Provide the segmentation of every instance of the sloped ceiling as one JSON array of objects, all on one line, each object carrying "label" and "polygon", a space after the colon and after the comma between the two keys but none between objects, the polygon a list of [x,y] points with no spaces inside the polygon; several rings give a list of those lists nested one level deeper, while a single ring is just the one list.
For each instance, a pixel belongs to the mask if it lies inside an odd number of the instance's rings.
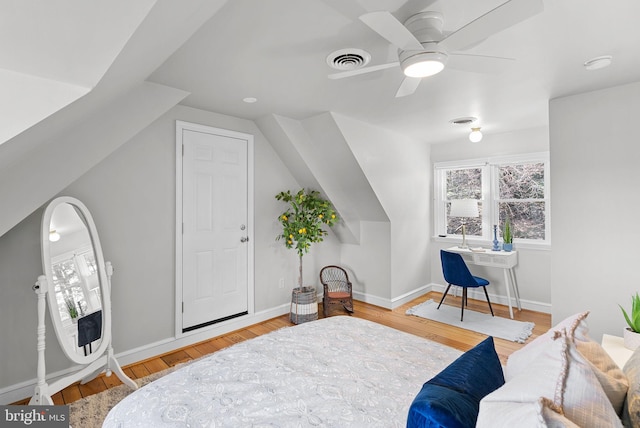
[{"label": "sloped ceiling", "polygon": [[[87,80],[82,80],[82,85],[91,85],[91,79],[98,79],[93,90],[34,124],[0,146],[0,200],[4,201],[0,220],[0,236],[147,126],[154,120],[181,101],[188,93],[182,90],[147,82],[146,78],[158,67],[224,4],[226,0],[160,0],[155,2],[142,1],[132,9],[142,21],[132,28],[133,33],[118,38],[124,45],[110,50],[105,47],[110,57],[107,65],[103,60],[94,59],[91,73],[83,74]],[[43,6],[53,17],[66,11],[62,4],[88,3],[94,6],[88,13],[82,6],[77,6],[105,28],[120,21],[104,19],[116,12],[102,12],[102,8],[111,8],[111,3],[79,1],[64,2],[26,1],[27,11],[41,3],[51,3],[51,7]],[[13,8],[20,11],[12,15],[27,26],[31,25],[31,16],[22,12],[22,0],[1,3],[10,13]],[[24,35],[24,41],[12,37],[16,44],[24,43],[26,47],[42,49],[42,55],[47,56],[50,45],[43,42],[38,46],[28,35]],[[64,78],[64,66],[51,68],[50,73],[40,72],[48,78]],[[73,35],[70,39],[89,38],[91,25],[81,24],[82,33]],[[26,60],[22,63],[16,60],[25,74],[42,65],[35,62],[30,65]],[[123,0],[113,7],[126,15],[131,5]],[[52,34],[65,33],[67,29],[49,25]],[[63,43],[68,39],[61,36],[56,42]],[[150,8],[145,17],[143,4]],[[39,17],[33,22],[46,21],[45,17]],[[66,77],[78,78],[73,72]],[[39,101],[33,101],[29,106],[37,105]],[[66,18],[56,23],[64,24]],[[47,94],[38,94],[46,99]]]},{"label": "sloped ceiling", "polygon": [[156,0],[94,2],[82,0],[15,0],[2,2],[0,18],[0,91],[4,95],[0,99],[0,144],[11,138],[89,92],[100,80],[154,5]]}]

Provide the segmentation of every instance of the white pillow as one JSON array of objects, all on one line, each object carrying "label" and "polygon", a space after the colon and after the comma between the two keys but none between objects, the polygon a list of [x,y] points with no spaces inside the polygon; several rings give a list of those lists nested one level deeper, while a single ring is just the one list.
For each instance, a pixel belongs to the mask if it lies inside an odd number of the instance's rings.
[{"label": "white pillow", "polygon": [[567,318],[527,345],[514,353],[508,358],[504,376],[507,382],[529,367],[532,362],[536,360],[545,347],[545,344],[552,340],[557,331],[565,330],[569,339],[573,341],[577,349],[588,362],[615,410],[620,416],[628,388],[628,382],[626,376],[599,343],[592,340],[588,334],[588,326],[586,320],[589,312],[582,312]]},{"label": "white pillow", "polygon": [[[514,376],[502,387],[481,399],[477,427],[513,427],[536,426],[557,426],[552,424],[546,425],[542,416],[531,420],[532,408],[542,398],[551,404],[542,408],[551,407],[575,424],[583,428],[622,427],[620,420],[592,370],[590,363],[577,351],[576,347],[563,329],[563,333],[557,333],[555,338],[539,345],[537,358],[531,362],[527,369]],[[515,418],[520,414],[524,417],[521,419]],[[522,412],[517,412],[518,406]]]},{"label": "white pillow", "polygon": [[543,352],[548,342],[552,341],[556,334],[556,332],[564,329],[569,337],[578,337],[582,340],[588,339],[588,329],[585,320],[590,312],[583,312],[571,316],[567,318],[551,328],[545,333],[541,335],[520,349],[514,352],[508,357],[505,372],[505,381],[508,381],[528,368],[531,363],[537,359],[539,354]]},{"label": "white pillow", "polygon": [[[560,409],[556,409],[552,402],[545,398],[541,398],[536,401],[526,403],[516,402],[487,402],[483,403],[483,412],[482,421],[479,416],[476,427],[494,427],[541,428],[580,428],[561,413]],[[499,418],[495,420],[487,420],[487,415]]]}]

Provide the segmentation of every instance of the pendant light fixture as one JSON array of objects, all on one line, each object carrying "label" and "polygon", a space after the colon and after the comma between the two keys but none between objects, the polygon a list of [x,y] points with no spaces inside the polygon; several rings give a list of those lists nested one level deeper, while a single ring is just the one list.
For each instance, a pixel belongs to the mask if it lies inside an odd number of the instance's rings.
[{"label": "pendant light fixture", "polygon": [[471,132],[469,135],[469,140],[474,143],[476,143],[481,141],[483,137],[483,135],[480,130],[482,128],[478,127],[473,127],[475,128],[471,128]]}]

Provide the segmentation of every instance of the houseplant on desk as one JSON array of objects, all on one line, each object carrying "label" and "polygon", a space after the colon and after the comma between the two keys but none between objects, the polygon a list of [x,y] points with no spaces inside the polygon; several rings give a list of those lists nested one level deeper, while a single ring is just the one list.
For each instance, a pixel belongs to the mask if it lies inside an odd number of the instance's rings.
[{"label": "houseplant on desk", "polygon": [[632,297],[632,305],[630,314],[627,313],[623,307],[619,305],[623,313],[625,319],[629,327],[625,329],[623,333],[624,341],[624,346],[629,349],[634,350],[640,346],[640,297],[637,292],[636,295]]},{"label": "houseplant on desk", "polygon": [[506,251],[512,251],[513,247],[512,239],[513,239],[509,217],[506,217],[503,230],[503,250]]},{"label": "houseplant on desk", "polygon": [[[288,204],[288,209],[278,217],[284,231],[276,239],[284,241],[286,248],[295,249],[299,257],[299,272],[298,287],[293,289],[292,296],[292,302],[291,321],[297,323],[317,319],[317,299],[315,287],[303,287],[303,263],[303,255],[308,253],[312,243],[323,242],[323,237],[329,233],[322,228],[326,225],[331,226],[337,222],[337,216],[330,202],[321,198],[318,191],[301,189],[296,194],[292,194],[290,190],[276,194],[275,198]],[[311,313],[308,317],[299,317],[298,306],[303,303],[315,305],[315,314]]]}]

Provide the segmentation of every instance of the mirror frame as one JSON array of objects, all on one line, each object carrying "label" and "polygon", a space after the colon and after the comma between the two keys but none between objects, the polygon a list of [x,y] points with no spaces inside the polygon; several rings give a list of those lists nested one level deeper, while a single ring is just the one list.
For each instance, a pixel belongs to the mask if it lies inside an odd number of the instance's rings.
[{"label": "mirror frame", "polygon": [[[99,359],[105,352],[111,341],[111,318],[110,285],[100,242],[93,218],[85,205],[80,201],[72,197],[63,196],[56,198],[50,202],[46,208],[42,218],[41,239],[41,248],[43,269],[47,281],[48,301],[49,310],[59,344],[67,357],[72,361],[78,364],[89,364]],[[49,239],[50,225],[54,211],[62,204],[69,204],[74,207],[87,227],[87,231],[90,238],[96,261],[99,285],[101,290],[102,315],[103,315],[101,343],[91,354],[85,356],[77,353],[75,348],[70,345],[59,311],[53,278]]]}]

